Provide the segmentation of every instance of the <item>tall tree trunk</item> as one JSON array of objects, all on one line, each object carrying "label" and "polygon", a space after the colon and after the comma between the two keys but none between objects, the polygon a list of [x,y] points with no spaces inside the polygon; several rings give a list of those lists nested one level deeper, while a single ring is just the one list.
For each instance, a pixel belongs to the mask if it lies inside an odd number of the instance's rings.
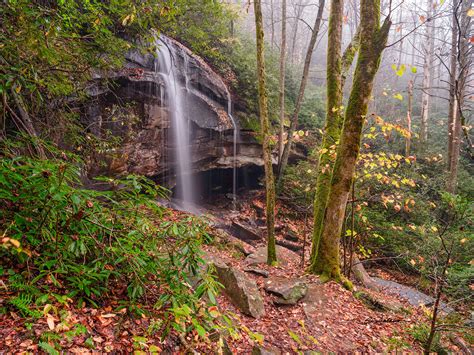
[{"label": "tall tree trunk", "polygon": [[450,58],[449,94],[448,129],[448,171],[450,171],[452,162],[453,141],[455,136],[454,131],[455,116],[457,115],[457,100],[456,93],[457,89],[456,87],[457,79],[456,81],[457,71],[457,53],[458,49],[457,47],[458,33],[457,14],[459,5],[457,0],[453,0],[452,28],[452,32]]},{"label": "tall tree trunk", "polygon": [[359,153],[363,126],[365,121],[375,76],[378,70],[382,54],[386,44],[391,22],[390,18],[386,18],[382,26],[380,26],[380,0],[361,0],[361,44],[351,92],[345,115],[344,124],[337,153],[324,220],[318,255],[314,267],[311,271],[321,274],[324,279],[342,280],[340,269],[339,243],[344,217],[345,209],[354,176],[356,162]]},{"label": "tall tree trunk", "polygon": [[[312,236],[311,262],[310,269],[316,269],[315,264],[317,257],[325,210],[330,187],[330,183],[333,169],[334,159],[330,157],[329,152],[332,146],[339,140],[342,126],[342,105],[344,84],[360,45],[360,25],[351,41],[345,50],[341,61],[340,52],[340,46],[332,45],[328,47],[327,74],[327,113],[325,127],[325,132],[321,146],[321,152],[319,158],[314,207],[313,238]],[[336,28],[331,12],[329,28],[329,38],[328,43],[335,43],[338,39],[341,43],[342,25]],[[333,14],[339,19],[341,14]],[[341,29],[339,33],[336,29]],[[339,63],[342,63],[339,68]]]},{"label": "tall tree trunk", "polygon": [[281,40],[280,57],[280,65],[279,88],[279,94],[280,116],[279,148],[279,165],[281,162],[281,158],[283,153],[284,143],[284,130],[285,108],[285,89],[286,47],[286,0],[282,0]]},{"label": "tall tree trunk", "polygon": [[294,20],[293,33],[291,47],[291,64],[294,64],[295,59],[297,36],[299,24],[300,19],[303,11],[303,7],[301,3],[301,1],[300,1],[295,5],[296,7],[295,16]]},{"label": "tall tree trunk", "polygon": [[408,93],[407,114],[406,118],[407,122],[407,126],[408,136],[406,137],[405,152],[405,156],[408,157],[410,156],[411,144],[412,128],[411,130],[412,118],[413,94],[413,79],[410,79],[409,83],[408,84]]},{"label": "tall tree trunk", "polygon": [[267,252],[267,263],[270,265],[276,262],[275,233],[274,227],[275,193],[271,152],[269,127],[268,108],[268,101],[266,87],[266,80],[264,52],[264,37],[261,4],[261,0],[254,0],[254,7],[256,27],[257,59],[258,82],[259,104],[259,108],[261,128],[261,133],[263,141],[263,153],[265,173],[266,199],[266,211],[267,241],[268,245]]},{"label": "tall tree trunk", "polygon": [[447,189],[451,194],[456,192],[461,140],[461,135],[463,123],[463,109],[467,83],[470,73],[472,58],[470,51],[469,44],[471,36],[471,18],[467,13],[472,6],[473,0],[463,0],[461,8],[460,21],[460,28],[457,42],[459,47],[458,52],[459,75],[456,83],[455,102],[456,113],[453,118],[453,127],[452,153]]},{"label": "tall tree trunk", "polygon": [[434,34],[435,26],[433,16],[433,0],[427,0],[427,13],[426,34],[426,38],[424,54],[423,76],[422,91],[421,123],[420,130],[420,148],[424,149],[428,136],[428,124],[431,102],[431,90],[433,78],[432,71],[433,67],[434,45]]},{"label": "tall tree trunk", "polygon": [[326,78],[327,98],[326,121],[324,130],[324,134],[319,157],[318,172],[314,205],[314,218],[310,270],[316,273],[316,262],[317,258],[322,224],[330,186],[330,182],[332,171],[332,162],[329,152],[329,147],[334,144],[339,140],[342,122],[342,116],[341,109],[343,97],[342,74],[342,55],[341,51],[342,39],[343,15],[343,0],[332,0],[330,9],[328,33],[327,66]]},{"label": "tall tree trunk", "polygon": [[274,11],[274,0],[270,0],[270,5],[271,23],[271,48],[273,51],[275,39],[275,30]]},{"label": "tall tree trunk", "polygon": [[298,120],[298,116],[303,102],[305,90],[308,78],[311,61],[313,52],[319,32],[324,8],[325,0],[319,0],[319,6],[309,45],[307,49],[301,82],[293,114],[291,120],[288,132],[287,142],[284,147],[278,171],[278,180],[280,182],[287,165],[292,142],[293,142],[293,134],[297,128]]}]

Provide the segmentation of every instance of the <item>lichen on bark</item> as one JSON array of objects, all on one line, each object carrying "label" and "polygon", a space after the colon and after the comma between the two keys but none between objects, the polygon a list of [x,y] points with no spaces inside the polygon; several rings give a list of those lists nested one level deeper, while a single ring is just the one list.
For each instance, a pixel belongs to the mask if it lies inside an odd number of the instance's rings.
[{"label": "lichen on bark", "polygon": [[380,63],[382,52],[385,47],[391,23],[390,18],[386,18],[382,26],[380,28],[380,0],[361,0],[361,28],[360,49],[351,92],[344,118],[344,122],[331,181],[330,190],[327,200],[318,252],[310,271],[312,271],[322,275],[324,279],[333,279],[339,281],[344,281],[340,271],[339,241],[342,228],[346,205],[353,180],[356,162],[359,152],[363,125],[367,114],[369,99],[371,95],[374,79]]},{"label": "lichen on bark", "polygon": [[266,89],[264,50],[264,39],[263,24],[261,6],[261,0],[255,0],[254,5],[256,28],[257,58],[258,83],[259,103],[259,109],[263,150],[265,176],[266,196],[266,207],[267,245],[267,263],[270,265],[276,263],[275,230],[274,229],[275,191],[271,151],[270,140],[268,110],[268,99]]},{"label": "lichen on bark", "polygon": [[341,48],[343,17],[343,0],[332,0],[329,20],[328,35],[327,72],[327,109],[323,140],[321,146],[321,153],[319,157],[318,172],[314,205],[314,224],[312,242],[310,271],[315,273],[319,272],[321,268],[317,265],[320,236],[331,178],[332,168],[333,162],[329,154],[330,146],[335,144],[339,139],[342,119],[341,116],[341,109],[343,96],[342,91],[342,61]]}]

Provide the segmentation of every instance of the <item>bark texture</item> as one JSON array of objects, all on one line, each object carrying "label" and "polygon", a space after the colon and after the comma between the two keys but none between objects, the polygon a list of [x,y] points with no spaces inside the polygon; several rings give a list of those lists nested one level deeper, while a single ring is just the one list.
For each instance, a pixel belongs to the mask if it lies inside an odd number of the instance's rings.
[{"label": "bark texture", "polygon": [[392,22],[388,16],[380,27],[380,0],[361,0],[361,44],[351,92],[345,115],[344,124],[338,149],[325,214],[318,255],[314,264],[312,271],[322,275],[324,279],[333,279],[341,282],[339,244],[345,210],[354,174],[356,162],[359,152],[363,126],[365,121],[375,76],[378,70],[382,53],[386,45],[388,34]]},{"label": "bark texture", "polygon": [[405,156],[408,157],[410,156],[411,146],[411,139],[412,131],[411,127],[412,121],[412,114],[413,92],[413,80],[411,79],[408,84],[407,93],[408,96],[407,113],[406,119],[408,135],[406,138],[405,145]]},{"label": "bark texture", "polygon": [[432,72],[433,68],[434,48],[434,35],[435,25],[433,17],[433,0],[427,0],[427,13],[426,36],[426,41],[424,51],[423,79],[422,86],[422,99],[421,114],[420,137],[420,148],[423,149],[428,137],[428,124],[431,102],[431,90],[433,78]]},{"label": "bark texture", "polygon": [[471,18],[467,13],[472,6],[473,0],[464,0],[461,4],[460,15],[456,10],[453,14],[458,30],[458,37],[457,41],[458,51],[457,58],[459,73],[455,84],[454,110],[451,149],[451,154],[449,164],[449,174],[447,186],[447,190],[452,193],[456,192],[459,161],[461,145],[461,135],[465,120],[463,112],[467,85],[472,62],[472,58],[470,46],[471,30]]},{"label": "bark texture", "polygon": [[318,167],[318,175],[316,187],[316,192],[314,204],[314,216],[310,270],[317,273],[316,262],[318,255],[319,244],[325,209],[329,192],[333,161],[331,159],[328,151],[330,146],[336,143],[339,139],[342,121],[342,108],[341,110],[343,95],[342,88],[342,55],[341,51],[343,19],[343,0],[332,0],[330,11],[328,33],[327,68],[326,80],[327,90],[327,107],[326,120]]},{"label": "bark texture", "polygon": [[271,152],[269,128],[268,107],[268,99],[266,89],[264,50],[264,37],[261,4],[261,0],[255,0],[254,5],[256,28],[257,58],[258,83],[259,101],[259,108],[261,128],[261,132],[263,143],[263,153],[265,173],[266,199],[266,207],[267,245],[267,263],[271,265],[276,262],[275,233],[274,225],[275,193]]},{"label": "bark texture", "polygon": [[451,169],[452,157],[454,134],[454,128],[455,118],[457,114],[456,84],[457,66],[457,55],[458,47],[457,45],[458,35],[457,14],[459,5],[457,0],[453,0],[452,28],[452,32],[450,58],[449,94],[448,129],[448,171],[452,170]]},{"label": "bark texture", "polygon": [[285,108],[285,81],[286,59],[286,16],[286,0],[282,0],[282,11],[281,36],[280,59],[280,65],[279,88],[280,122],[279,143],[279,165],[283,154],[284,142],[284,130]]},{"label": "bark texture", "polygon": [[325,0],[319,0],[319,6],[309,45],[306,54],[302,78],[294,110],[292,116],[288,133],[287,142],[284,147],[278,171],[278,180],[280,181],[286,168],[291,147],[293,140],[293,136],[298,124],[298,117],[303,101],[309,74],[309,69],[311,62],[313,52],[319,32],[324,8]]}]

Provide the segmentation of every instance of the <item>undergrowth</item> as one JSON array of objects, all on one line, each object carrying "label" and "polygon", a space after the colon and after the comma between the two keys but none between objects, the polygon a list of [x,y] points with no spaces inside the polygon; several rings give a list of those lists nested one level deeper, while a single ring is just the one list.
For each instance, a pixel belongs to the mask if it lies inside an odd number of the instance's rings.
[{"label": "undergrowth", "polygon": [[77,157],[49,147],[48,159],[32,158],[21,154],[24,148],[21,144],[5,140],[1,146],[0,179],[0,275],[5,282],[8,297],[4,311],[13,311],[30,320],[42,317],[44,304],[74,302],[80,307],[86,304],[96,307],[101,306],[111,297],[120,298],[122,306],[139,313],[144,311],[139,302],[153,302],[155,309],[165,315],[159,329],[165,336],[172,329],[186,333],[194,330],[203,338],[217,317],[207,306],[215,303],[215,296],[220,286],[203,265],[201,245],[210,241],[205,221],[192,217],[173,219],[164,208],[156,203],[156,197],[166,197],[167,191],[147,179],[133,175],[118,179],[104,178],[93,181],[101,184],[100,190],[83,188],[82,164]]}]

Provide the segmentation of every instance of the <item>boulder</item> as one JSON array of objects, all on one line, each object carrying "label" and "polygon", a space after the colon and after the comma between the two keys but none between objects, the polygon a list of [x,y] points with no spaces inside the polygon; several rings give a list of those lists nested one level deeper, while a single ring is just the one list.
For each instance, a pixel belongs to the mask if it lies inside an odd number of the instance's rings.
[{"label": "boulder", "polygon": [[259,234],[256,230],[249,226],[245,225],[242,223],[236,221],[232,221],[231,231],[237,238],[247,242],[262,240],[262,235]]},{"label": "boulder", "polygon": [[254,267],[249,267],[245,269],[244,270],[244,271],[250,273],[267,278],[269,276],[269,272],[263,269],[261,269]]},{"label": "boulder", "polygon": [[231,267],[222,261],[215,258],[210,262],[214,265],[216,272],[218,281],[224,286],[224,291],[232,303],[243,313],[258,319],[263,316],[265,312],[263,300],[255,281],[251,279],[241,271]]},{"label": "boulder", "polygon": [[252,355],[280,355],[281,353],[282,352],[278,349],[273,347],[264,347],[259,345],[255,345],[252,350]]},{"label": "boulder", "polygon": [[[434,298],[408,286],[397,283],[393,281],[387,280],[382,279],[377,277],[371,277],[374,281],[381,290],[390,294],[396,295],[406,300],[413,306],[423,306],[430,307],[434,304],[435,300]],[[444,302],[440,302],[439,308],[443,313],[450,314],[456,311]]]},{"label": "boulder", "polygon": [[397,313],[404,313],[405,310],[403,306],[400,302],[388,300],[377,296],[368,292],[359,291],[355,293],[355,297],[360,300],[369,308],[373,310],[381,312],[385,312],[389,311]]},{"label": "boulder", "polygon": [[300,278],[296,278],[273,277],[268,279],[265,283],[264,287],[267,292],[277,295],[279,297],[273,302],[281,305],[293,305],[295,304],[306,295],[308,288],[306,279]]},{"label": "boulder", "polygon": [[[286,266],[292,263],[299,263],[299,255],[281,246],[277,245],[276,247],[276,251],[278,264],[282,266]],[[259,264],[263,264],[267,262],[267,247],[257,247],[255,252],[251,254],[247,257],[245,261],[246,265],[250,266],[254,266]]]},{"label": "boulder", "polygon": [[312,283],[308,284],[308,288],[307,292],[305,296],[301,302],[303,306],[303,310],[307,318],[311,321],[317,321],[321,319],[318,316],[318,314],[324,314],[328,306],[328,299],[325,292],[323,284]]},{"label": "boulder", "polygon": [[299,242],[299,237],[296,233],[289,229],[287,233],[284,237],[284,239],[285,239],[292,242]]}]

